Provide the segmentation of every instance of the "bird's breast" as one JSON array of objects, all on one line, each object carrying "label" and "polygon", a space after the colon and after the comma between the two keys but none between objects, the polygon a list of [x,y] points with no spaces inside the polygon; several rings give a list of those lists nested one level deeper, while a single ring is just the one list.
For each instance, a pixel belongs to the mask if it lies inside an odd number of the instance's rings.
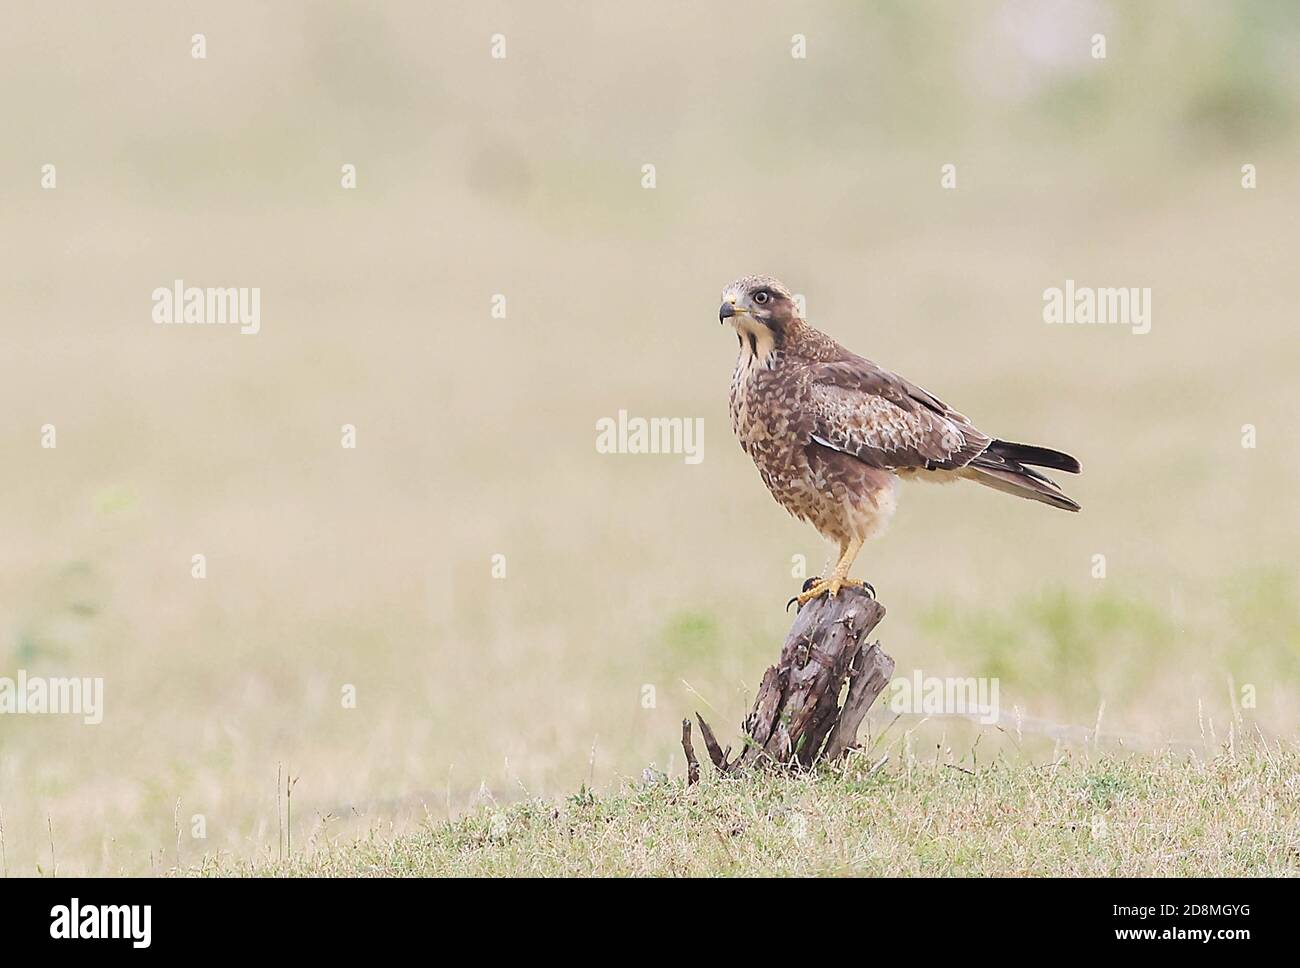
[{"label": "bird's breast", "polygon": [[806,443],[794,426],[798,412],[797,387],[790,374],[781,368],[779,352],[763,363],[743,349],[732,377],[730,396],[730,412],[733,430],[744,450],[752,456],[765,475],[776,470],[779,464],[792,465],[797,459],[796,450]]}]

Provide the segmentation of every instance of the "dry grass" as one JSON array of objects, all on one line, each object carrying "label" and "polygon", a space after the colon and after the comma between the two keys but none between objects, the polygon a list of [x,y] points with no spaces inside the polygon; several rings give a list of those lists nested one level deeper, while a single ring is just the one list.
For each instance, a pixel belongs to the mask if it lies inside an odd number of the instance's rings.
[{"label": "dry grass", "polygon": [[870,757],[854,757],[847,766],[806,776],[767,776],[738,781],[707,780],[692,790],[679,781],[630,784],[603,796],[583,791],[563,801],[528,800],[505,808],[487,802],[454,822],[430,822],[417,834],[394,838],[378,831],[356,841],[324,843],[290,860],[213,858],[190,874],[302,876],[709,876],[812,875],[999,876],[1275,876],[1300,874],[1300,816],[1297,811],[1300,759],[1294,747],[1259,747],[1233,756],[1224,754],[1208,761],[1185,757],[1069,756],[1041,765],[997,761],[970,773],[943,764],[913,761],[872,771]]}]

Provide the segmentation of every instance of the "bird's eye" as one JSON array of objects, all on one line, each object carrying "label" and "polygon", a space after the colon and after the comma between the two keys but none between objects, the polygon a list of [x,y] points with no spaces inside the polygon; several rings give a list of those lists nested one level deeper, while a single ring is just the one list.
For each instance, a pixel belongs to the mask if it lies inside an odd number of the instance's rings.
[{"label": "bird's eye", "polygon": [[766,305],[770,300],[770,294],[766,291],[759,291],[754,295],[753,300],[757,305]]}]

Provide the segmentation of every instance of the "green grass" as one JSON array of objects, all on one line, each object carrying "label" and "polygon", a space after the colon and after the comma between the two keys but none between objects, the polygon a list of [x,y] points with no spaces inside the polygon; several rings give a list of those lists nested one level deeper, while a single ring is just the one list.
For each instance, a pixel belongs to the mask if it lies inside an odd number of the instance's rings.
[{"label": "green grass", "polygon": [[287,861],[212,858],[189,873],[217,875],[326,876],[455,875],[459,876],[1034,875],[1120,876],[1125,875],[1246,876],[1300,874],[1300,752],[1293,746],[1259,744],[1247,752],[1223,753],[1211,761],[1179,756],[1070,756],[1042,765],[997,761],[970,772],[946,763],[912,761],[873,768],[869,756],[853,756],[847,764],[802,775],[758,775],[736,781],[707,776],[694,789],[675,778],[630,784],[606,797],[585,789],[561,801],[526,800],[504,808],[488,804],[451,822],[430,823],[416,835],[388,838],[375,831],[359,840],[321,844]]}]

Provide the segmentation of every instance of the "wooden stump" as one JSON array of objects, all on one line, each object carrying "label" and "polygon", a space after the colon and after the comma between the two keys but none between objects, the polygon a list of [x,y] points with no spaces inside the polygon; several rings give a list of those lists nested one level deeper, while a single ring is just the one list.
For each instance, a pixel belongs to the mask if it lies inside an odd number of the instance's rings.
[{"label": "wooden stump", "polygon": [[[723,751],[707,722],[695,714],[713,765],[722,773],[735,773],[746,768],[794,765],[808,767],[818,760],[837,760],[855,746],[857,731],[870,706],[889,682],[895,663],[875,644],[864,644],[865,639],[884,617],[885,609],[864,590],[847,586],[833,599],[823,596],[802,607],[788,634],[777,665],[767,668],[751,711],[744,721],[745,746],[735,760],[730,760],[730,747]],[[689,765],[696,762],[690,738],[690,720],[684,720],[682,741]],[[698,764],[688,773],[688,783],[698,778]]]}]

